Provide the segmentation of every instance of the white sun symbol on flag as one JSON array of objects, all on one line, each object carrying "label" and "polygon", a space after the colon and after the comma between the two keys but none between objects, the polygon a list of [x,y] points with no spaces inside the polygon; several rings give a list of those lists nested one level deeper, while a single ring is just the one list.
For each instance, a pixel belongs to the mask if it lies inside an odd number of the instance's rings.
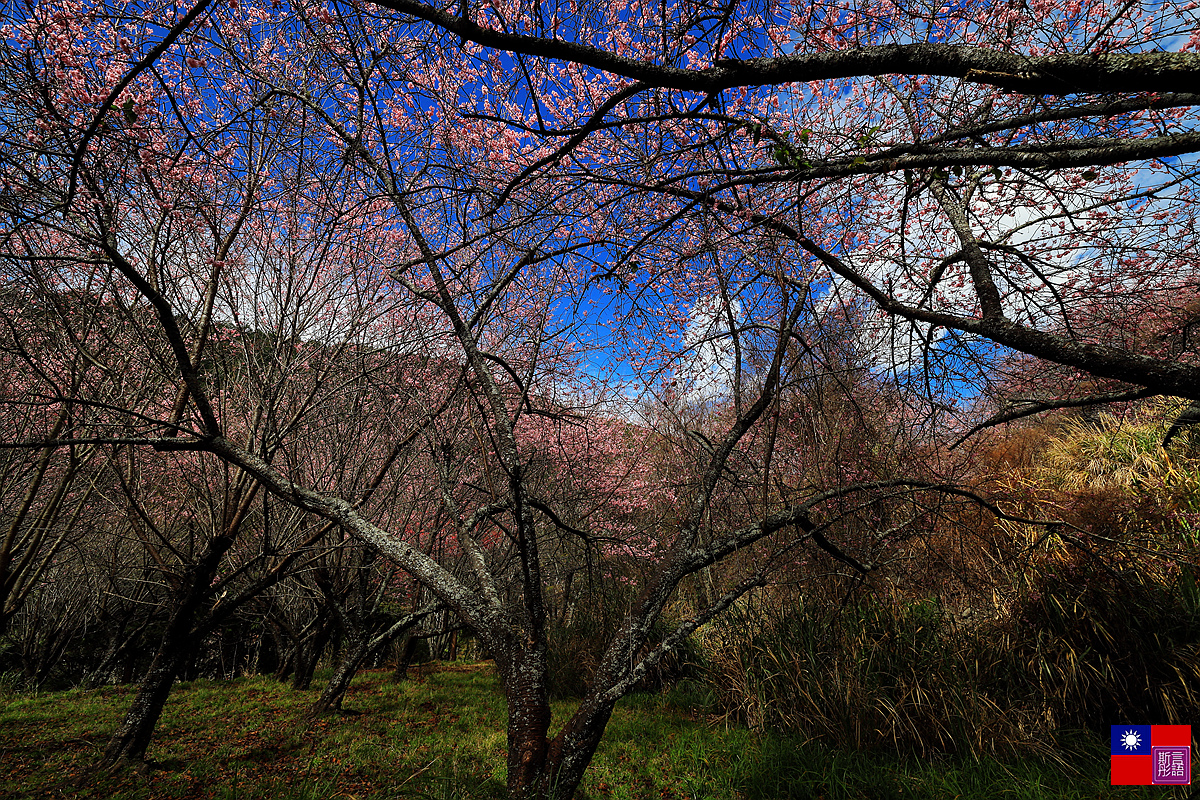
[{"label": "white sun symbol on flag", "polygon": [[1131,750],[1136,749],[1141,743],[1140,735],[1135,730],[1129,730],[1122,735],[1121,739],[1125,748]]}]

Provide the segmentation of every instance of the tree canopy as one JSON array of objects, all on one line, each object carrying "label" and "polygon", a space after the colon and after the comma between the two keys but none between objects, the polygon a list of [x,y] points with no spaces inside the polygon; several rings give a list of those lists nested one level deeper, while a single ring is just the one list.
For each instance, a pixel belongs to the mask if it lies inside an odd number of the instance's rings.
[{"label": "tree canopy", "polygon": [[[1053,409],[1166,395],[1200,402],[1194,326],[1200,320],[1196,180],[1200,23],[1193,3],[985,3],[563,2],[313,2],[202,0],[195,4],[51,0],[6,6],[0,85],[0,248],[6,305],[41,310],[38,326],[5,319],[8,409],[40,408],[58,423],[11,426],[10,447],[153,449],[165,470],[214,458],[285,503],[320,517],[393,560],[475,632],[497,662],[510,710],[508,780],[514,797],[571,797],[617,701],[684,638],[811,548],[858,574],[882,567],[899,543],[963,508],[1014,518],[963,483],[966,466],[949,448],[983,426]],[[546,684],[547,610],[570,593],[571,564],[598,558],[637,589],[625,617],[606,642],[581,707],[552,737]],[[663,612],[689,581],[700,581],[700,601],[664,632]]]}]

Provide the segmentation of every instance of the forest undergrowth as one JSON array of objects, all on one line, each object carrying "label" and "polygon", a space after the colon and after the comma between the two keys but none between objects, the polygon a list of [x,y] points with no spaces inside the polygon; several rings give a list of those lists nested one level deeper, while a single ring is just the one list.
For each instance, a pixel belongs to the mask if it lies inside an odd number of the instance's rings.
[{"label": "forest undergrowth", "polygon": [[[916,568],[850,579],[797,574],[744,596],[723,618],[698,631],[619,705],[577,795],[582,800],[606,798],[822,798],[1069,798],[1190,796],[1183,790],[1108,786],[1107,732],[1110,724],[1194,724],[1200,717],[1200,590],[1196,569],[1200,523],[1200,459],[1191,433],[1169,453],[1159,446],[1161,410],[1134,411],[1124,419],[1070,420],[1009,433],[982,450],[978,492],[1022,513],[1059,520],[1042,526],[980,517],[947,521],[955,536],[933,534],[906,544]],[[109,798],[505,798],[505,704],[490,661],[431,661],[399,681],[391,671],[362,672],[347,695],[344,713],[313,719],[311,709],[320,688],[297,688],[270,674],[185,682],[172,694],[149,754],[151,769],[97,772],[94,766],[135,691],[134,684],[60,690],[32,687],[15,672],[0,673],[0,797]],[[596,585],[583,605],[551,629],[549,670],[556,722],[569,717],[592,676],[591,644],[612,634],[629,600],[620,590]],[[320,687],[334,662],[332,651],[311,686]]]},{"label": "forest undergrowth", "polygon": [[[503,798],[504,723],[502,695],[489,664],[447,663],[414,672],[409,681],[394,683],[388,670],[360,674],[346,702],[348,713],[309,723],[304,716],[317,691],[296,691],[268,677],[185,683],[172,695],[148,773],[95,774],[91,770],[132,690],[125,687],[33,693],[6,693],[0,700],[0,797],[152,798]],[[1073,741],[1069,766],[1032,759],[899,758],[893,755],[836,749],[768,730],[752,730],[711,712],[690,683],[669,692],[636,693],[619,706],[579,798],[760,798],[1072,798],[1131,797],[1138,793],[1107,786],[1107,760],[1100,740],[1082,736]],[[556,718],[570,709],[570,700],[555,703]]]}]

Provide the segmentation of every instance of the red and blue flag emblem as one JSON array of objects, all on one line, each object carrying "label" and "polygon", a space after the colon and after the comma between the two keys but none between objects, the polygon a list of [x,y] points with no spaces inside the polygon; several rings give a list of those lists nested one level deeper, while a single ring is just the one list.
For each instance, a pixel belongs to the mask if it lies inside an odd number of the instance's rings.
[{"label": "red and blue flag emblem", "polygon": [[1112,725],[1110,746],[1111,785],[1190,785],[1191,755],[1191,742],[1190,725]]}]

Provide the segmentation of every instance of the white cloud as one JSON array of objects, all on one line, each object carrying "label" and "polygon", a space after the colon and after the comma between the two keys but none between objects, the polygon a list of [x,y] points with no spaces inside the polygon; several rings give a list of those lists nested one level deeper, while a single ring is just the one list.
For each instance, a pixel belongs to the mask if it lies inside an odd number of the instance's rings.
[{"label": "white cloud", "polygon": [[727,396],[731,389],[736,371],[735,350],[729,324],[731,316],[736,325],[742,315],[741,303],[735,298],[727,305],[718,295],[700,298],[692,307],[684,334],[684,344],[691,353],[679,369],[677,377],[682,386],[682,396],[688,405],[699,405],[713,403]]}]

